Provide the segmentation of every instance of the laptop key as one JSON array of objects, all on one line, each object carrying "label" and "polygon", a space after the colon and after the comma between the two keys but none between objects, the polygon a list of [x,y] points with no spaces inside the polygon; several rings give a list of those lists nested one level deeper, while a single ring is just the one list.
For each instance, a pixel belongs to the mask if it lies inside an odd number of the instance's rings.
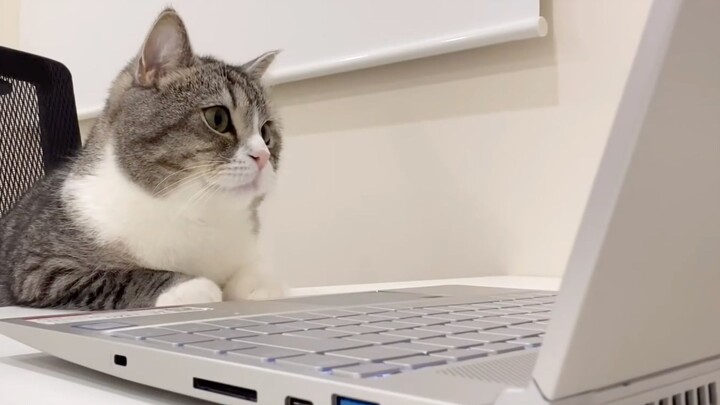
[{"label": "laptop key", "polygon": [[302,321],[309,321],[313,320],[329,318],[329,316],[313,313],[303,312],[298,313],[285,313],[281,315],[284,317]]},{"label": "laptop key", "polygon": [[483,343],[479,341],[467,340],[449,337],[441,337],[437,338],[424,339],[423,342],[425,344],[435,345],[448,348],[466,348],[480,345]]},{"label": "laptop key", "polygon": [[388,345],[387,347],[396,349],[405,350],[420,354],[427,354],[439,352],[445,350],[445,348],[440,346],[430,345],[424,344],[420,342],[406,342],[404,343],[400,343]]},{"label": "laptop key", "polygon": [[521,305],[522,304],[518,304],[511,301],[507,302],[499,302],[487,305],[492,305],[495,309],[514,308],[520,307]]},{"label": "laptop key", "polygon": [[528,337],[530,338],[525,338],[513,340],[509,343],[519,344],[523,345],[527,347],[538,347],[542,345],[542,341],[543,341],[541,337]]},{"label": "laptop key", "polygon": [[113,329],[118,329],[127,327],[136,326],[136,325],[120,322],[88,322],[90,323],[76,324],[71,326],[73,327],[87,330],[96,331],[101,331]]},{"label": "laptop key", "polygon": [[444,325],[436,325],[432,326],[420,327],[419,330],[434,332],[442,333],[443,335],[460,334],[471,332],[473,330],[463,327],[461,327],[450,324]]},{"label": "laptop key", "polygon": [[386,320],[401,320],[401,319],[417,317],[418,315],[412,312],[396,311],[381,313],[373,315],[374,317],[383,318]]},{"label": "laptop key", "polygon": [[396,336],[407,337],[414,340],[419,340],[428,338],[445,336],[445,333],[432,331],[428,330],[414,329],[406,329],[402,330],[389,331],[383,333],[384,334]]},{"label": "laptop key", "polygon": [[306,337],[310,338],[321,339],[342,338],[343,337],[352,336],[352,334],[326,330],[322,329],[317,330],[313,330],[303,331],[290,333],[287,335],[292,336]]},{"label": "laptop key", "polygon": [[266,335],[240,339],[241,341],[249,343],[283,348],[312,353],[321,353],[362,347],[371,345],[369,343],[339,339],[315,339],[306,337],[302,337],[282,335]]},{"label": "laptop key", "polygon": [[493,334],[488,331],[487,333],[483,332],[473,332],[465,334],[459,335],[460,338],[485,343],[489,343],[502,342],[510,340],[514,338],[513,336],[509,336],[497,334]]},{"label": "laptop key", "polygon": [[328,318],[326,319],[313,320],[311,323],[313,323],[330,327],[346,326],[353,325],[361,324],[363,322],[349,320],[346,318]]},{"label": "laptop key", "polygon": [[332,369],[333,376],[334,375],[357,378],[364,378],[396,373],[400,371],[402,367],[394,365],[375,363],[366,363],[361,365]]},{"label": "laptop key", "polygon": [[177,332],[171,330],[159,328],[142,328],[140,329],[134,329],[130,330],[118,331],[111,333],[111,336],[138,339],[142,339],[159,336],[176,334]]},{"label": "laptop key", "polygon": [[[488,303],[486,304],[474,304],[470,305],[475,311],[482,310],[492,310],[500,308],[506,304],[496,303]],[[514,306],[518,306],[520,305],[516,305]]]},{"label": "laptop key", "polygon": [[514,316],[515,315],[521,315],[530,313],[530,311],[523,310],[522,307],[517,308],[499,309],[498,309],[493,312],[500,312],[504,313],[504,315]]},{"label": "laptop key", "polygon": [[535,321],[546,321],[550,319],[550,313],[548,312],[542,312],[540,313],[531,313],[519,315],[514,315],[513,317],[532,320]]},{"label": "laptop key", "polygon": [[534,306],[524,306],[523,309],[529,313],[548,312],[550,312],[552,308],[547,307],[540,305],[536,305]]},{"label": "laptop key", "polygon": [[356,315],[356,313],[354,312],[348,311],[341,309],[326,309],[328,310],[323,310],[313,311],[313,313],[318,313],[316,314],[324,315],[330,317],[343,317]]},{"label": "laptop key", "polygon": [[521,300],[517,300],[513,301],[513,303],[525,306],[528,305],[539,305],[544,303],[546,303],[542,301],[537,299],[519,299]]},{"label": "laptop key", "polygon": [[395,349],[384,346],[373,346],[369,347],[359,348],[333,352],[328,355],[350,358],[365,361],[376,362],[399,358],[406,357],[410,357],[417,354],[406,350]]},{"label": "laptop key", "polygon": [[450,310],[444,309],[443,310],[440,306],[439,308],[417,308],[405,309],[404,312],[409,312],[414,313],[420,315],[430,315],[445,314],[450,312]]},{"label": "laptop key", "polygon": [[491,310],[479,310],[474,312],[474,314],[481,318],[494,317],[507,315],[507,313],[502,311],[498,309],[495,309]]},{"label": "laptop key", "polygon": [[352,366],[359,364],[359,361],[340,357],[314,354],[308,354],[300,356],[279,359],[278,364],[287,364],[296,366],[307,367],[320,371],[324,371],[335,368]]},{"label": "laptop key", "polygon": [[430,316],[436,319],[442,319],[450,321],[455,321],[472,320],[480,317],[472,314],[472,312],[467,312],[463,313],[457,312],[459,313],[437,314]]},{"label": "laptop key", "polygon": [[496,354],[500,354],[524,349],[523,345],[518,344],[506,343],[493,343],[481,346],[475,347],[471,349]]},{"label": "laptop key", "polygon": [[282,316],[268,315],[261,316],[257,316],[245,318],[250,321],[265,324],[279,324],[293,322],[295,319]]},{"label": "laptop key", "polygon": [[325,330],[336,332],[352,334],[359,334],[378,333],[380,329],[361,325],[352,325],[348,326],[344,326],[335,328],[329,328]]},{"label": "laptop key", "polygon": [[356,321],[360,323],[369,323],[387,321],[387,318],[385,318],[375,315],[382,315],[384,314],[368,315],[357,315],[356,313],[356,315],[344,318],[344,319],[352,321]]},{"label": "laptop key", "polygon": [[393,343],[406,342],[410,340],[409,338],[389,335],[377,334],[364,334],[360,335],[353,335],[345,339],[384,345]]},{"label": "laptop key", "polygon": [[251,358],[263,361],[274,361],[279,359],[304,355],[306,353],[299,351],[281,348],[271,347],[263,347],[259,346],[251,349],[245,349],[234,351],[229,351],[225,353],[230,356],[238,356],[247,358]]},{"label": "laptop key", "polygon": [[263,325],[251,326],[243,328],[240,328],[240,330],[251,332],[257,334],[270,335],[286,333],[302,331],[304,329],[289,327],[281,324],[275,325],[267,324],[269,325]]},{"label": "laptop key", "polygon": [[239,338],[256,336],[257,333],[250,332],[238,329],[221,329],[217,330],[200,332],[194,333],[197,335],[209,337],[217,339],[224,339],[226,340]]},{"label": "laptop key", "polygon": [[473,320],[456,322],[452,323],[452,326],[471,329],[476,330],[492,330],[492,329],[504,327],[504,324],[493,322],[486,321],[481,319],[476,319],[478,320]]},{"label": "laptop key", "polygon": [[415,318],[401,319],[397,322],[404,323],[408,323],[413,325],[416,327],[425,326],[440,325],[445,324],[451,322],[448,320],[429,317],[413,317]]},{"label": "laptop key", "polygon": [[418,356],[389,360],[385,363],[412,369],[417,369],[430,366],[435,366],[445,364],[446,360],[441,358],[422,355],[418,355]]},{"label": "laptop key", "polygon": [[222,354],[228,351],[233,350],[238,350],[249,349],[255,347],[255,346],[246,343],[223,340],[213,340],[215,341],[210,341],[194,343],[190,343],[183,345],[183,347],[192,349],[202,351],[210,352],[216,354]]},{"label": "laptop key", "polygon": [[183,332],[187,333],[194,332],[202,332],[222,329],[218,326],[208,324],[200,323],[184,323],[186,324],[164,325],[163,324],[162,328],[168,329],[179,332]]},{"label": "laptop key", "polygon": [[473,305],[452,305],[445,308],[449,309],[452,313],[463,313],[468,312],[477,311],[477,307],[476,309]]},{"label": "laptop key", "polygon": [[307,330],[322,329],[327,328],[323,325],[321,325],[309,322],[301,321],[294,321],[296,322],[281,324],[280,326],[292,328],[296,328],[302,330]]},{"label": "laptop key", "polygon": [[387,321],[383,322],[379,322],[368,324],[366,326],[379,329],[382,329],[386,331],[391,330],[410,329],[416,327],[417,325],[407,323],[403,323],[395,321]]},{"label": "laptop key", "polygon": [[518,324],[518,328],[521,328],[526,330],[530,330],[542,333],[546,331],[547,329],[547,325],[545,324],[533,323],[528,323],[519,325]]},{"label": "laptop key", "polygon": [[486,334],[495,335],[502,335],[511,337],[516,338],[524,338],[529,337],[536,336],[542,333],[542,331],[525,329],[519,329],[522,327],[529,324],[518,325],[518,328],[501,328],[489,330]]},{"label": "laptop key", "polygon": [[508,316],[497,316],[499,317],[494,317],[482,318],[481,320],[488,322],[494,322],[499,323],[505,325],[516,325],[528,323],[532,322],[531,320],[519,318],[516,318]]},{"label": "laptop key", "polygon": [[225,328],[236,328],[252,326],[259,325],[260,323],[249,321],[244,319],[236,318],[231,318],[227,319],[222,319],[218,320],[206,321],[205,323],[218,326]]},{"label": "laptop key", "polygon": [[446,351],[434,353],[431,354],[431,357],[437,357],[453,361],[460,361],[478,358],[487,356],[489,352],[484,352],[475,350],[467,349],[452,349]]},{"label": "laptop key", "polygon": [[207,341],[211,341],[212,339],[204,336],[189,334],[183,334],[177,334],[160,336],[152,337],[146,339],[147,341],[155,343],[168,344],[174,346],[181,346],[185,344],[193,343],[197,343]]}]

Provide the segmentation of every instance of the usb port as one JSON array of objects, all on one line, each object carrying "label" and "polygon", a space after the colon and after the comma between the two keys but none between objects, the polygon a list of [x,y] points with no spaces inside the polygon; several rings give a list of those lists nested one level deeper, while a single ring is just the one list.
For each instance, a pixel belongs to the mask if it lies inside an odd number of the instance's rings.
[{"label": "usb port", "polygon": [[344,397],[335,395],[333,405],[379,405],[378,403],[361,400]]},{"label": "usb port", "polygon": [[285,405],[312,405],[314,404],[310,401],[306,400],[288,396],[285,401]]},{"label": "usb port", "polygon": [[197,389],[223,395],[241,399],[248,401],[255,402],[258,400],[257,391],[245,388],[222,383],[198,378],[193,378],[193,387]]}]

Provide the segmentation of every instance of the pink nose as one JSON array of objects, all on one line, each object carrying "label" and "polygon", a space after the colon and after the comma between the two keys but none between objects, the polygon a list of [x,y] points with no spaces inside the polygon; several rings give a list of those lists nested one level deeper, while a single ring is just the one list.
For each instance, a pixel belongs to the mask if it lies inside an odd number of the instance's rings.
[{"label": "pink nose", "polygon": [[250,155],[253,159],[257,165],[259,170],[262,170],[268,162],[270,157],[270,153],[268,151],[264,150],[260,150],[252,152],[251,151]]}]

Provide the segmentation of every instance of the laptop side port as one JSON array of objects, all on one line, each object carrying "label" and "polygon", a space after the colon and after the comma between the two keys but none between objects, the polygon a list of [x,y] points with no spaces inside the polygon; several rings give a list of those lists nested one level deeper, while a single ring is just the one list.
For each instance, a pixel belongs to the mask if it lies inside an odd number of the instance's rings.
[{"label": "laptop side port", "polygon": [[197,389],[241,399],[252,402],[257,402],[258,398],[257,391],[250,389],[231,385],[214,381],[197,378],[193,378],[193,387]]},{"label": "laptop side port", "polygon": [[311,401],[306,400],[298,398],[288,396],[285,401],[285,405],[313,405],[313,402]]},{"label": "laptop side port", "polygon": [[360,400],[341,396],[335,395],[333,397],[333,405],[379,405],[378,403]]}]

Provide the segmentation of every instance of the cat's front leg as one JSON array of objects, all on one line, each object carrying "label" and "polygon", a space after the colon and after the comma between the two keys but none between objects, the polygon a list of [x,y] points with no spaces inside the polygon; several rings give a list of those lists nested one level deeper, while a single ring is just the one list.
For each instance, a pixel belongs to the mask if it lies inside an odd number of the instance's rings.
[{"label": "cat's front leg", "polygon": [[232,301],[237,300],[260,300],[281,298],[287,295],[287,287],[282,281],[270,272],[266,270],[262,270],[257,266],[252,266],[241,270],[235,273],[225,284],[223,288],[223,299]]}]

